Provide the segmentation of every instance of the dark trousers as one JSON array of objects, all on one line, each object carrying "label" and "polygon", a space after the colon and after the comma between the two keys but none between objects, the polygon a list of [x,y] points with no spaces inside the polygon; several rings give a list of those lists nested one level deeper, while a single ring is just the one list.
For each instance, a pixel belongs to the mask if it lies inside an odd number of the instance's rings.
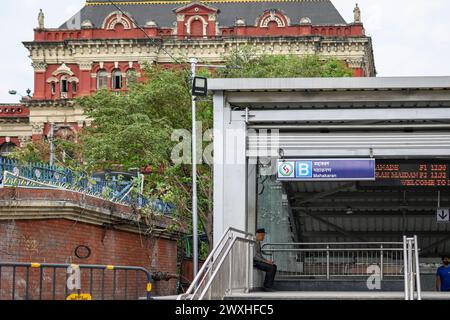
[{"label": "dark trousers", "polygon": [[254,267],[258,269],[266,272],[264,283],[264,287],[267,288],[272,288],[273,286],[274,281],[277,269],[277,266],[273,264],[263,263],[265,262],[254,261]]}]

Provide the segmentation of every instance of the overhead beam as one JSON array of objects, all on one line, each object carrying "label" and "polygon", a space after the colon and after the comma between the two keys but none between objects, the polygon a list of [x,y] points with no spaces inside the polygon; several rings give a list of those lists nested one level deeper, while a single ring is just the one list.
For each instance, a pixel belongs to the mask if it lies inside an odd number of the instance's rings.
[{"label": "overhead beam", "polygon": [[[249,123],[264,123],[281,122],[286,123],[314,121],[372,121],[381,120],[385,121],[406,120],[433,120],[437,121],[450,120],[450,107],[442,108],[433,108],[388,108],[366,109],[315,109],[311,110],[299,109],[295,110],[291,109],[276,110],[276,113],[272,110],[250,110],[248,119]],[[247,116],[245,111],[232,111],[232,121],[241,121],[245,120]]]},{"label": "overhead beam", "polygon": [[[403,216],[403,210],[383,211],[369,211],[369,210],[365,212],[361,211],[357,211],[353,208],[354,212],[350,214],[346,214],[345,210],[337,211],[315,211],[310,213],[316,216],[327,217],[340,217],[355,218],[359,218],[363,217],[364,218],[373,217],[377,218],[384,217],[399,217]],[[428,212],[420,211],[417,212],[411,211],[406,212],[406,217],[428,217],[431,219],[436,219],[435,212],[436,208],[428,210]],[[306,210],[303,207],[302,210]],[[299,216],[302,217],[301,213]],[[432,210],[434,210],[432,215]]]},{"label": "overhead beam", "polygon": [[353,183],[348,183],[347,185],[341,186],[338,187],[329,191],[322,192],[309,197],[310,198],[303,199],[299,201],[294,199],[299,199],[299,197],[298,196],[294,196],[289,199],[294,200],[295,200],[295,205],[299,205],[312,202],[334,194],[354,188],[355,184]]},{"label": "overhead beam", "polygon": [[336,89],[349,90],[396,90],[407,89],[411,90],[424,89],[433,89],[450,88],[450,77],[440,76],[432,77],[378,77],[356,78],[351,77],[335,78],[265,78],[211,79],[209,81],[209,89],[213,91],[232,90],[326,90],[332,90]]},{"label": "overhead beam", "polygon": [[[337,231],[337,233],[338,233],[347,237],[355,239],[359,241],[368,241],[365,237],[357,235],[356,236],[353,232],[349,232],[341,227],[335,224],[330,222],[327,220],[308,213],[307,212],[303,212],[303,213],[320,222]],[[306,235],[302,233],[302,236],[306,236]]]},{"label": "overhead beam", "polygon": [[406,104],[411,103],[418,103],[424,101],[428,103],[437,102],[446,103],[450,103],[450,92],[446,90],[423,91],[419,90],[407,90],[403,91],[325,91],[301,92],[297,91],[271,92],[226,92],[227,102],[234,104],[278,104],[282,103],[297,104],[321,104],[344,103],[351,103],[355,106],[371,103],[394,103],[398,102]]},{"label": "overhead beam", "polygon": [[[402,230],[397,231],[354,231],[348,232],[351,237],[352,238],[364,236],[367,237],[381,237],[388,236],[392,237],[399,236],[399,238],[402,238],[404,234]],[[410,231],[406,231],[406,235],[417,235],[418,237],[429,238],[444,236],[448,236],[449,231],[435,231],[437,232],[432,231],[428,232]],[[332,232],[334,231],[310,231],[302,233],[304,237],[323,237],[327,236],[332,237],[342,237],[342,233],[338,231]]]}]

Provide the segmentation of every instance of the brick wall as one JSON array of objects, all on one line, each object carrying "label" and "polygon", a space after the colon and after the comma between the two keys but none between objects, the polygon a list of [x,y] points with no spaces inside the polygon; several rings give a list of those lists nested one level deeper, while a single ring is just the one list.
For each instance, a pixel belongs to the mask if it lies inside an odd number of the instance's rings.
[{"label": "brick wall", "polygon": [[[45,220],[18,220],[0,221],[0,262],[26,262],[59,263],[119,265],[141,266],[152,272],[159,271],[176,274],[177,249],[176,241],[146,236],[131,232],[104,228],[100,226],[62,219],[49,219]],[[152,293],[154,295],[170,295],[176,293],[176,279],[168,281],[155,282]],[[91,256],[85,260],[77,258],[74,251],[78,245],[87,245],[91,250]],[[11,285],[6,282],[5,277],[8,271],[3,267],[3,280],[0,287],[0,299],[9,294]],[[24,286],[23,271],[16,279],[16,284]],[[123,287],[124,276],[120,275]],[[58,278],[59,283],[64,282]],[[84,280],[83,286],[87,285]]]}]

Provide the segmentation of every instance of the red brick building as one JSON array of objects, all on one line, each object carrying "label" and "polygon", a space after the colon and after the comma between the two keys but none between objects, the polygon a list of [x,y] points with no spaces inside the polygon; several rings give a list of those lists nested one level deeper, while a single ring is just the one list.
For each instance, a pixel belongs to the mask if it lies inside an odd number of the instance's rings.
[{"label": "red brick building", "polygon": [[147,1],[135,0],[125,1],[87,0],[85,6],[73,17],[56,29],[45,26],[44,17],[40,15],[33,41],[23,42],[29,51],[35,76],[33,97],[22,105],[16,107],[14,113],[0,112],[0,143],[6,151],[14,145],[21,146],[31,139],[39,139],[48,135],[50,124],[56,124],[56,130],[76,130],[90,123],[79,106],[73,103],[73,98],[92,94],[101,88],[117,91],[125,91],[130,81],[138,80],[142,75],[142,67],[145,62],[169,65],[174,63],[173,57],[181,62],[187,62],[189,57],[196,57],[207,63],[221,63],[226,55],[235,49],[245,45],[253,46],[257,54],[285,54],[304,55],[317,54],[325,58],[333,57],[343,61],[354,70],[354,76],[376,76],[371,38],[366,36],[359,7],[355,8],[353,22],[347,23],[329,0],[264,0],[242,1],[238,0],[172,1]]}]

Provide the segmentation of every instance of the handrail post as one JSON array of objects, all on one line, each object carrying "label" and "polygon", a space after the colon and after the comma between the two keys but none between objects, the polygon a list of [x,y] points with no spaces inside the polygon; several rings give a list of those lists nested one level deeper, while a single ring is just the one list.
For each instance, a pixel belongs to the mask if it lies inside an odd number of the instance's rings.
[{"label": "handrail post", "polygon": [[416,264],[416,280],[417,294],[417,298],[418,300],[422,300],[421,293],[421,282],[420,273],[419,258],[417,234],[416,236],[415,234],[414,239],[415,258]]},{"label": "handrail post", "polygon": [[[245,292],[248,293],[249,291],[250,286],[249,283],[250,265],[250,243],[246,243],[246,283]],[[246,237],[247,239],[249,238],[247,237]]]},{"label": "handrail post", "polygon": [[414,283],[413,266],[412,247],[412,238],[408,238],[408,265],[409,273],[408,271],[409,277],[409,288],[410,300],[414,300]]},{"label": "handrail post", "polygon": [[250,242],[249,244],[250,254],[249,252],[250,257],[250,261],[249,272],[250,272],[249,277],[249,291],[253,289],[253,278],[254,274],[253,267],[254,246],[254,242]]},{"label": "handrail post", "polygon": [[382,282],[384,275],[384,259],[383,254],[384,256],[383,248],[383,244],[381,244],[380,259],[380,279]]},{"label": "handrail post", "polygon": [[403,250],[404,270],[404,286],[405,296],[405,300],[409,300],[409,293],[408,270],[408,265],[407,248],[407,244],[406,235],[404,235],[403,240]]},{"label": "handrail post", "polygon": [[329,249],[329,245],[327,245],[326,260],[326,267],[327,271],[326,269],[327,275],[326,273],[327,280],[330,280],[330,253],[328,249]]}]

